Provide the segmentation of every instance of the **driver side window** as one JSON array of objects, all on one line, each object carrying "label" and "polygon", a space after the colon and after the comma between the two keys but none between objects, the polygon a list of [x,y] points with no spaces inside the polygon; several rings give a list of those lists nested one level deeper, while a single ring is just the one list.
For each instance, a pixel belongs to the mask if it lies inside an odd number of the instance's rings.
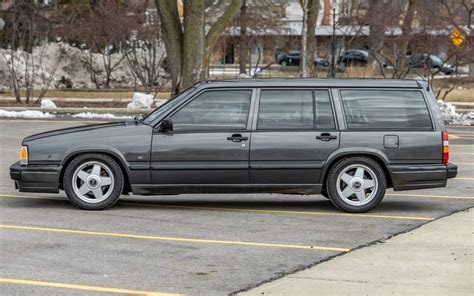
[{"label": "driver side window", "polygon": [[251,98],[251,90],[227,90],[223,91],[210,91],[203,93],[194,99],[171,117],[174,131],[195,131],[218,130],[242,130],[246,129]]}]

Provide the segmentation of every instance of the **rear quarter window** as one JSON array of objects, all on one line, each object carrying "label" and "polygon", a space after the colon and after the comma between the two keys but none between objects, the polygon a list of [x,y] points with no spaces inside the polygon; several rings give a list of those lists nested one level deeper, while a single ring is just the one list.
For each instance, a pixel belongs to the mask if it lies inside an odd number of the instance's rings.
[{"label": "rear quarter window", "polygon": [[341,90],[341,94],[347,123],[349,129],[396,129],[419,130],[432,130],[432,123],[426,103],[422,94],[420,91],[413,90]]}]

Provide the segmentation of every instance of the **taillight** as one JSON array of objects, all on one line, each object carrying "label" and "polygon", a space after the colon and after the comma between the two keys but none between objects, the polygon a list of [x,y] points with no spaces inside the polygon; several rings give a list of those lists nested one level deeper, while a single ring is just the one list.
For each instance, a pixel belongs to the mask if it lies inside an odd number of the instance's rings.
[{"label": "taillight", "polygon": [[442,135],[443,144],[442,149],[442,162],[443,164],[447,164],[449,160],[449,149],[448,132],[443,130]]}]

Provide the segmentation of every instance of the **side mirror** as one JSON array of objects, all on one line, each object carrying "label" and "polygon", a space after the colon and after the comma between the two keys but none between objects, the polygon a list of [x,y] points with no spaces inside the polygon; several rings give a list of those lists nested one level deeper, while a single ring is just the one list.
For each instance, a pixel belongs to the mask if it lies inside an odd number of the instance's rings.
[{"label": "side mirror", "polygon": [[173,123],[171,119],[164,119],[161,123],[159,130],[160,132],[164,132],[173,131]]},{"label": "side mirror", "polygon": [[138,122],[139,122],[143,121],[144,117],[144,115],[142,114],[138,114],[134,116],[134,120]]}]

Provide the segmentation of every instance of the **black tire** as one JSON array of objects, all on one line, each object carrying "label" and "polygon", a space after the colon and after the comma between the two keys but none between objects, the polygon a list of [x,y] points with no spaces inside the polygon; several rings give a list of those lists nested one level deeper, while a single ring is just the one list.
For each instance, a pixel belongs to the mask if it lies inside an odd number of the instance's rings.
[{"label": "black tire", "polygon": [[[387,183],[385,173],[379,164],[371,158],[365,157],[347,157],[338,162],[330,169],[326,184],[326,188],[329,198],[334,205],[334,206],[343,211],[353,213],[361,213],[369,211],[375,208],[382,200],[385,194]],[[370,168],[375,175],[378,186],[372,198],[365,205],[353,205],[345,201],[339,194],[337,188],[339,185],[337,180],[339,175],[347,168],[356,165],[361,165]]]},{"label": "black tire", "polygon": [[285,61],[282,61],[281,65],[284,67],[288,66],[288,62],[284,60]]},{"label": "black tire", "polygon": [[[63,179],[63,187],[71,203],[78,208],[86,210],[104,210],[114,205],[118,200],[121,195],[124,185],[124,178],[122,170],[116,161],[110,157],[103,154],[89,153],[80,155],[73,159],[66,168]],[[74,173],[80,166],[88,162],[96,162],[109,168],[113,176],[114,183],[109,196],[102,201],[97,203],[90,203],[85,201],[78,196],[73,188],[73,181]]]}]

